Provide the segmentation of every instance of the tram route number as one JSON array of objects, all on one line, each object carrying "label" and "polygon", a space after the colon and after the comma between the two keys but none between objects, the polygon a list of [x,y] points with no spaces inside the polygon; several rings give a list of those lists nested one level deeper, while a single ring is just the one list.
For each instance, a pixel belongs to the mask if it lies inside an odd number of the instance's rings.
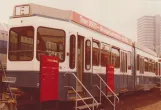
[{"label": "tram route number", "polygon": [[2,82],[11,83],[15,83],[16,81],[16,77],[2,77]]}]

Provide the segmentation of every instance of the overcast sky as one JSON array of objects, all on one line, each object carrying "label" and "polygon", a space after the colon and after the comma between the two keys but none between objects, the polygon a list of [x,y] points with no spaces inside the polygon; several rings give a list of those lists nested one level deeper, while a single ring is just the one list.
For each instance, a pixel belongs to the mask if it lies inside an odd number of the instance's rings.
[{"label": "overcast sky", "polygon": [[28,3],[35,3],[44,5],[48,6],[62,9],[73,10],[95,21],[100,23],[113,30],[119,33],[124,35],[129,38],[136,41],[137,39],[137,28],[136,30],[137,24],[137,19],[142,16],[147,15],[152,15],[160,14],[161,16],[161,0],[2,0],[0,4],[0,22],[3,22],[8,23],[9,18],[12,14],[14,5]]}]

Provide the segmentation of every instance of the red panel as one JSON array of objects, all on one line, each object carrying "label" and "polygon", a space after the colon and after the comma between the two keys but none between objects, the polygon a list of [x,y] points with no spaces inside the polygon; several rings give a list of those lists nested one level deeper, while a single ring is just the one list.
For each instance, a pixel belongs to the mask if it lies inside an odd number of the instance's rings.
[{"label": "red panel", "polygon": [[58,80],[59,74],[58,76],[59,70],[59,59],[57,57],[49,56],[41,56],[41,60],[40,64],[41,62],[40,66],[41,64],[40,71],[41,76],[40,79],[40,102],[42,102],[52,100],[58,100]]},{"label": "red panel", "polygon": [[[107,79],[106,77],[107,81],[106,79],[107,82],[107,84],[114,92],[114,66],[112,65],[107,65],[106,68],[106,75]],[[107,92],[112,92],[108,89],[107,87]]]}]

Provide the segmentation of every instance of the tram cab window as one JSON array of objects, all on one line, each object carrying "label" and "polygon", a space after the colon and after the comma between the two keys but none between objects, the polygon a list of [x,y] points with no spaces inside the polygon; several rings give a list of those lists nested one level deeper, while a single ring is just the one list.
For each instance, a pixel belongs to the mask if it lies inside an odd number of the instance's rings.
[{"label": "tram cab window", "polygon": [[8,56],[10,61],[31,61],[33,59],[34,47],[34,28],[31,26],[28,26],[24,27],[19,27],[11,28],[9,32],[9,54]]},{"label": "tram cab window", "polygon": [[86,70],[89,70],[91,67],[91,41],[90,40],[86,40],[85,45],[85,66]]},{"label": "tram cab window", "polygon": [[104,43],[100,44],[102,45],[101,50],[101,66],[105,67],[107,64],[110,64],[110,45]]},{"label": "tram cab window", "polygon": [[92,54],[93,54],[92,58],[93,64],[94,66],[98,66],[99,64],[99,58],[100,54],[99,56],[100,52],[100,43],[97,41],[93,41],[93,47],[92,51],[93,49]]},{"label": "tram cab window", "polygon": [[76,45],[76,39],[75,35],[71,35],[70,38],[70,52],[69,56],[70,54],[69,59],[69,67],[72,69],[76,68],[75,67],[75,59]]},{"label": "tram cab window", "polygon": [[120,49],[113,47],[112,46],[111,55],[111,64],[113,64],[115,68],[120,68]]},{"label": "tram cab window", "polygon": [[56,29],[44,27],[40,27],[38,28],[37,37],[37,50],[36,57],[37,55],[37,60],[40,60],[40,55],[44,55],[55,56],[59,57],[60,62],[63,62],[65,59],[65,31],[63,30]]}]

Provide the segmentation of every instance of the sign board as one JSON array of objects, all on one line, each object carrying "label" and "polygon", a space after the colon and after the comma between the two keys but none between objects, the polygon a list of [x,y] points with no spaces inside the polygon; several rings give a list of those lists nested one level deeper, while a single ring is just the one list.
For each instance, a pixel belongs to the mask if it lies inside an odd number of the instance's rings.
[{"label": "sign board", "polygon": [[16,81],[16,77],[2,77],[2,82],[9,83],[15,83]]},{"label": "sign board", "polygon": [[58,100],[58,84],[59,80],[58,82],[59,76],[59,58],[54,56],[47,56],[43,55],[42,57],[41,55],[40,70],[40,102],[42,102],[54,100]]}]

